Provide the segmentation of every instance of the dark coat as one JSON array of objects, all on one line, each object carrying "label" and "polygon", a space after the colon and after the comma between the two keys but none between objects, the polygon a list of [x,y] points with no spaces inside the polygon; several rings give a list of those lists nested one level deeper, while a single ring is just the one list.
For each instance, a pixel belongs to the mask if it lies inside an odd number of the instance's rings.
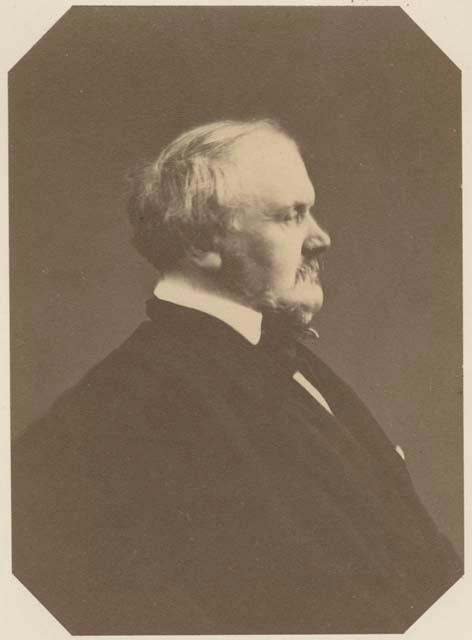
[{"label": "dark coat", "polygon": [[[268,340],[255,347],[221,321],[202,313],[155,300],[149,304],[150,321],[144,322],[130,338],[59,399],[50,412],[20,438],[13,450],[13,572],[73,634],[382,633],[403,631],[461,575],[461,567],[450,545],[440,534],[418,500],[404,464],[373,417],[349,387],[301,343],[287,357]],[[337,417],[333,417],[290,377],[297,367],[323,394]]]}]

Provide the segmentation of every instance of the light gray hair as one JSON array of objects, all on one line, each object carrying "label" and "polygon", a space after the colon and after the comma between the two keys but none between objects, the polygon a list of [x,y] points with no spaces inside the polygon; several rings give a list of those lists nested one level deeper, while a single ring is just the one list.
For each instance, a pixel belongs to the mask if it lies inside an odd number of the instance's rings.
[{"label": "light gray hair", "polygon": [[156,160],[142,164],[131,176],[131,186],[128,208],[129,217],[134,233],[133,242],[138,251],[160,271],[165,272],[175,267],[192,246],[204,250],[210,250],[216,233],[230,227],[232,218],[225,199],[233,168],[228,160],[231,147],[242,137],[263,130],[281,135],[292,140],[276,121],[268,119],[247,121],[226,120],[203,125],[185,132],[164,148]]}]

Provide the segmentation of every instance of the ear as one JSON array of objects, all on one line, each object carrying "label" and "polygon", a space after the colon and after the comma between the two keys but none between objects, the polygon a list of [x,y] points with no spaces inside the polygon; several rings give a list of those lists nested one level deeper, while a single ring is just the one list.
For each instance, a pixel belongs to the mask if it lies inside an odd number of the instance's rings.
[{"label": "ear", "polygon": [[187,254],[187,259],[195,266],[205,271],[217,271],[221,268],[222,262],[221,256],[219,252],[214,250],[206,251],[193,247],[191,247]]}]

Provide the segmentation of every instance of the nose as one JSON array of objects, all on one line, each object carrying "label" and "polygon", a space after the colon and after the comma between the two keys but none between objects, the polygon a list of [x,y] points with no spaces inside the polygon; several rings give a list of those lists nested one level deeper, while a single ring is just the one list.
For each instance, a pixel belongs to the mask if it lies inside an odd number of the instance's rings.
[{"label": "nose", "polygon": [[302,253],[305,254],[314,251],[318,252],[326,250],[331,246],[331,240],[329,235],[319,224],[313,217],[310,217],[302,249]]}]

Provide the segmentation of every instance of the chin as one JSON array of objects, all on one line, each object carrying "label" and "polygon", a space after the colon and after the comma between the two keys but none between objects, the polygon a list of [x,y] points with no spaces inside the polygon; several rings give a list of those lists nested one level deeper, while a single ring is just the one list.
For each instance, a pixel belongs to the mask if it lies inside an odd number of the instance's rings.
[{"label": "chin", "polygon": [[288,324],[292,325],[299,328],[305,328],[309,326],[312,321],[315,314],[321,309],[323,301],[323,295],[319,293],[316,297],[304,298],[302,299],[291,296],[282,296],[278,297],[273,293],[271,293],[259,298],[257,308],[263,312],[275,313],[281,316],[284,316]]},{"label": "chin", "polygon": [[322,288],[318,286],[316,287],[312,287],[307,291],[303,291],[301,296],[299,292],[295,291],[293,296],[287,296],[287,304],[298,310],[298,313],[302,316],[309,317],[308,323],[312,318],[322,307],[324,299]]},{"label": "chin", "polygon": [[312,282],[308,287],[305,283],[300,283],[291,289],[278,289],[269,288],[263,291],[252,291],[248,288],[241,288],[240,291],[246,303],[263,313],[275,313],[285,316],[292,323],[299,326],[308,326],[312,320],[314,315],[320,310],[323,304],[323,292],[321,286],[317,283],[315,286]]},{"label": "chin", "polygon": [[313,289],[305,295],[294,297],[293,301],[287,300],[288,304],[288,308],[294,317],[297,324],[306,327],[311,323],[315,314],[319,312],[323,304],[323,292],[321,287],[317,286],[314,291]]},{"label": "chin", "polygon": [[297,318],[297,324],[302,325],[300,326],[308,327],[312,321],[315,314],[320,310],[322,305],[320,304],[309,306],[301,305],[294,310],[294,314]]}]

